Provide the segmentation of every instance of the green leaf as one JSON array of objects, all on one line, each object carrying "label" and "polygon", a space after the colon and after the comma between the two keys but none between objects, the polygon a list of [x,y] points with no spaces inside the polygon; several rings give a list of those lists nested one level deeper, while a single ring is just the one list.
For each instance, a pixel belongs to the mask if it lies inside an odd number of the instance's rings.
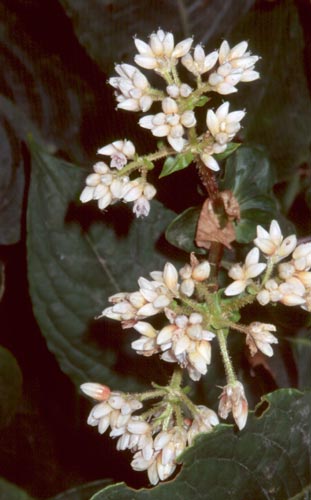
[{"label": "green leaf", "polygon": [[233,31],[231,39],[233,43],[242,40],[249,40],[249,46],[252,52],[261,56],[261,60],[256,65],[260,72],[261,78],[256,82],[239,86],[239,91],[236,101],[238,108],[246,108],[247,114],[243,122],[245,135],[244,140],[262,144],[266,147],[271,159],[276,166],[278,180],[283,180],[293,175],[299,165],[310,161],[311,125],[311,105],[310,94],[305,69],[304,38],[297,8],[297,3],[291,0],[270,3],[269,8],[262,9],[260,5],[247,14]]},{"label": "green leaf", "polygon": [[71,21],[80,42],[92,58],[106,71],[111,71],[115,62],[130,61],[136,52],[135,45],[130,40],[136,33],[139,38],[145,39],[160,26],[165,30],[174,33],[176,42],[195,34],[197,43],[201,42],[207,43],[210,38],[216,35],[220,37],[224,30],[229,31],[236,22],[253,4],[255,0],[226,0],[219,10],[219,0],[211,0],[207,3],[190,0],[184,0],[180,2],[173,0],[162,2],[155,0],[138,0],[130,3],[126,0],[119,0],[113,3],[109,0],[94,0],[91,10],[84,0],[60,0]]},{"label": "green leaf", "polygon": [[183,212],[174,219],[169,225],[166,230],[165,235],[167,241],[176,247],[181,249],[189,253],[194,252],[201,254],[206,254],[206,250],[198,247],[195,244],[195,240],[196,228],[199,217],[201,211],[201,207],[190,207]]},{"label": "green leaf", "polygon": [[213,155],[216,159],[218,161],[224,160],[225,159],[230,156],[233,152],[237,150],[241,145],[240,143],[236,143],[232,142],[228,144],[226,150],[222,153],[217,154]]},{"label": "green leaf", "polygon": [[35,500],[23,490],[14,484],[11,483],[2,478],[0,478],[0,500]]},{"label": "green leaf", "polygon": [[13,244],[20,240],[20,222],[24,190],[24,176],[22,142],[27,140],[27,136],[31,134],[39,144],[54,152],[58,149],[63,149],[73,158],[85,159],[85,154],[81,147],[80,127],[85,119],[85,111],[95,105],[89,87],[77,75],[73,76],[59,56],[49,54],[27,31],[26,23],[18,17],[13,5],[5,5],[1,1],[0,8],[0,64],[5,70],[5,78],[0,81],[0,165],[0,244]]},{"label": "green leaf", "polygon": [[[262,500],[309,499],[311,494],[310,475],[311,434],[310,426],[311,414],[311,392],[304,394],[294,389],[282,389],[264,397],[257,410],[261,415],[250,414],[246,428],[240,432],[227,425],[219,425],[212,433],[200,435],[191,448],[180,457],[183,462],[182,469],[175,479],[151,489],[134,490],[123,484],[108,487],[94,495],[91,500],[164,500],[172,498],[201,498],[205,500],[251,499]],[[269,408],[265,411],[265,403],[269,403]]]},{"label": "green leaf", "polygon": [[6,349],[0,346],[0,429],[7,426],[15,415],[16,409],[21,400],[22,392],[22,373],[18,364],[14,356]]},{"label": "green leaf", "polygon": [[159,238],[174,214],[154,200],[150,214],[145,220],[135,220],[129,209],[123,205],[109,208],[104,215],[94,207],[77,204],[78,196],[84,186],[86,171],[49,155],[36,146],[32,144],[32,169],[28,205],[27,226],[28,272],[31,297],[36,318],[50,349],[55,355],[62,369],[78,384],[87,380],[107,383],[116,388],[122,383],[122,390],[128,390],[145,378],[145,359],[139,359],[129,346],[132,339],[130,334],[122,332],[119,322],[106,322],[94,320],[108,304],[108,296],[116,292],[137,289],[137,279],[141,276],[147,276],[150,271],[163,268],[166,258],[156,247]]},{"label": "green leaf", "polygon": [[262,224],[267,225],[276,215],[276,201],[272,191],[273,184],[275,179],[273,170],[263,150],[257,147],[241,147],[227,160],[226,165],[224,178],[220,182],[221,189],[227,189],[231,190],[238,201],[240,206],[240,220],[236,225],[236,237],[238,242],[243,243],[248,243],[255,237],[257,224]]},{"label": "green leaf", "polygon": [[161,172],[158,178],[162,178],[180,170],[184,169],[192,162],[194,157],[192,153],[186,153],[184,154],[180,154],[174,157],[170,157],[172,156],[167,157],[165,161]]},{"label": "green leaf", "polygon": [[285,338],[291,343],[297,371],[298,377],[298,381],[297,386],[302,390],[309,388],[311,388],[310,366],[311,352],[311,334],[310,329],[300,329],[295,337]]},{"label": "green leaf", "polygon": [[208,102],[210,98],[206,96],[203,95],[196,101],[195,106],[196,107],[202,107]]},{"label": "green leaf", "polygon": [[[104,487],[111,483],[111,480],[108,479],[95,481],[89,483],[83,484],[65,491],[48,500],[89,500],[92,495],[100,488]],[[1,496],[0,499],[1,500]]]}]

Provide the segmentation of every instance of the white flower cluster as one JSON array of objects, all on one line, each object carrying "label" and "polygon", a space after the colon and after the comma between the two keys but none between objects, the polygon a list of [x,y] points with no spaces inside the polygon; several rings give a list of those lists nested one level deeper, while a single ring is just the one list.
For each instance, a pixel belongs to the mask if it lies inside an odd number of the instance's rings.
[{"label": "white flower cluster", "polygon": [[237,91],[236,86],[239,82],[249,82],[259,78],[259,73],[254,70],[255,63],[258,61],[259,57],[250,53],[247,49],[248,45],[246,41],[242,41],[231,49],[227,41],[223,41],[219,49],[218,60],[219,64],[216,70],[209,75],[208,81],[212,88],[217,92],[224,95],[232,93]]},{"label": "white flower cluster", "polygon": [[170,303],[173,298],[178,297],[178,272],[172,264],[167,263],[164,268],[163,272],[155,271],[150,273],[152,280],[148,280],[142,277],[138,279],[139,291],[130,293],[118,293],[108,298],[114,305],[103,310],[102,315],[115,320],[122,321],[124,327],[131,326],[138,320],[155,315],[163,311]]},{"label": "white flower cluster", "polygon": [[[296,259],[299,260],[300,255],[311,255],[311,244],[299,245],[296,249],[297,243],[297,239],[295,235],[290,235],[284,239],[281,230],[276,220],[271,221],[269,232],[260,226],[257,226],[257,237],[254,241],[256,246],[247,254],[244,265],[236,264],[233,265],[228,274],[234,281],[225,290],[225,295],[232,296],[242,293],[248,285],[254,284],[253,278],[258,277],[266,269],[271,274],[275,264],[287,257],[293,252],[293,259],[288,263],[283,264],[279,266],[280,272],[277,278],[268,279],[265,283],[262,290],[257,294],[257,298],[261,305],[265,305],[271,302],[281,302],[287,305],[298,305],[307,302],[301,297],[308,294],[305,286],[310,287],[311,279],[308,283],[309,274],[307,272],[311,267],[311,256],[304,260],[300,262],[301,270],[296,269]],[[260,256],[259,249],[267,260],[268,264],[259,262]],[[299,270],[304,273],[299,275]]]},{"label": "white flower cluster", "polygon": [[[196,96],[212,91],[222,94],[229,94],[237,91],[236,86],[239,82],[251,81],[259,78],[259,73],[254,70],[254,65],[259,60],[258,56],[252,56],[247,49],[247,42],[243,41],[231,49],[227,41],[223,41],[219,49],[206,55],[202,46],[197,44],[191,54],[191,47],[193,42],[192,38],[188,38],[175,45],[173,34],[160,29],[150,35],[149,44],[135,37],[135,43],[138,53],[134,59],[136,64],[142,68],[154,71],[167,81],[166,92],[152,88],[146,77],[134,66],[127,64],[116,65],[116,71],[119,76],[110,78],[109,83],[116,89],[117,107],[131,111],[147,112],[155,101],[161,101],[162,110],[158,113],[145,116],[139,120],[139,125],[150,130],[155,137],[166,137],[173,150],[181,152],[187,149],[191,151],[187,136],[187,129],[193,129],[197,122],[193,109],[196,105]],[[217,171],[219,167],[212,155],[224,152],[228,144],[240,129],[240,122],[245,115],[244,111],[228,113],[229,103],[225,102],[214,114],[210,109],[207,114],[207,132],[197,139],[203,144],[203,151],[201,157],[206,166]],[[181,81],[176,68],[179,60],[190,73],[192,78],[196,77],[196,89],[192,88],[189,84]],[[209,139],[208,144],[204,144],[207,133]],[[206,75],[206,81],[202,81],[202,75]],[[193,153],[198,153],[196,148]]]},{"label": "white flower cluster", "polygon": [[137,217],[149,215],[150,207],[149,201],[156,195],[156,189],[142,177],[138,177],[132,180],[126,175],[122,175],[118,172],[127,164],[129,159],[133,159],[135,155],[135,148],[132,142],[128,140],[118,140],[99,149],[97,153],[111,157],[110,166],[101,161],[96,163],[93,167],[94,172],[86,177],[86,186],[80,195],[80,199],[83,203],[92,200],[96,200],[98,204],[99,209],[103,210],[112,204],[120,200],[127,202],[134,202],[133,211]]},{"label": "white flower cluster", "polygon": [[[215,112],[209,108],[206,115],[206,129],[198,133],[196,129],[197,121],[194,109],[207,92],[216,92],[222,94],[229,94],[237,91],[236,86],[239,82],[256,80],[260,76],[253,68],[259,56],[252,56],[247,49],[247,42],[242,42],[230,49],[227,41],[222,42],[220,49],[206,55],[201,45],[196,45],[191,54],[192,38],[188,38],[176,44],[172,33],[160,29],[150,35],[149,44],[135,37],[135,44],[138,51],[134,59],[136,64],[144,69],[153,70],[166,81],[165,91],[153,88],[145,75],[135,66],[127,63],[117,64],[115,68],[117,75],[110,78],[109,83],[115,90],[117,108],[135,112],[147,112],[155,102],[161,102],[161,111],[141,117],[138,122],[141,127],[149,130],[156,137],[166,138],[171,149],[154,156],[139,157],[132,142],[128,140],[118,140],[99,149],[97,153],[111,157],[110,167],[101,161],[94,165],[94,173],[89,175],[86,180],[86,186],[79,197],[82,202],[96,200],[101,211],[118,201],[134,202],[133,211],[137,217],[148,216],[150,209],[150,200],[156,195],[156,190],[146,179],[148,169],[153,168],[153,161],[175,154],[189,153],[193,155],[194,161],[200,159],[206,167],[216,172],[220,169],[215,155],[225,152],[229,144],[241,128],[241,121],[245,115],[245,110],[229,112],[229,103],[224,101]],[[177,71],[179,60],[189,72],[192,79],[196,78],[195,89],[187,83],[181,81]],[[138,170],[142,174],[131,181],[130,174]]]},{"label": "white flower cluster", "polygon": [[271,333],[276,331],[275,325],[271,324],[264,323],[258,322],[252,322],[248,327],[246,338],[246,343],[250,350],[252,356],[259,350],[269,357],[273,356],[273,350],[270,344],[278,343],[277,338]]},{"label": "white flower cluster", "polygon": [[207,366],[211,360],[211,346],[210,341],[215,337],[214,333],[204,328],[202,315],[198,313],[193,313],[188,317],[185,315],[176,315],[166,307],[165,313],[170,323],[157,332],[150,323],[139,321],[134,325],[134,329],[140,333],[141,337],[132,343],[132,348],[136,350],[137,354],[141,354],[145,356],[149,356],[155,353],[162,352],[161,359],[168,362],[178,363],[182,368],[186,368],[191,379],[196,381],[200,379],[202,375],[207,374]]},{"label": "white flower cluster", "polygon": [[[257,300],[263,306],[272,303],[279,302],[287,306],[299,306],[306,310],[311,311],[311,242],[297,245],[297,239],[294,234],[284,238],[279,225],[277,221],[273,220],[268,231],[257,225],[257,236],[254,241],[256,246],[247,254],[244,265],[234,264],[229,271],[228,275],[234,280],[224,291],[227,296],[237,295],[245,291],[248,285],[255,287]],[[273,356],[272,344],[278,342],[276,337],[271,333],[276,331],[275,325],[258,322],[253,322],[246,329],[246,342],[250,349],[252,356],[259,350],[268,356]],[[254,282],[253,278],[259,277],[265,270],[268,275],[262,280],[262,284]],[[260,254],[259,249],[267,260],[267,264],[259,262]],[[293,257],[288,262],[278,263],[289,256]]]},{"label": "white flower cluster", "polygon": [[[117,293],[108,299],[114,304],[102,311],[102,316],[121,321],[123,328],[132,327],[141,334],[140,338],[132,342],[132,347],[139,355],[150,356],[157,353],[161,353],[161,359],[168,362],[177,363],[188,371],[190,378],[197,380],[206,373],[211,360],[211,346],[210,342],[216,335],[205,326],[203,315],[195,311],[189,315],[174,313],[172,301],[183,297],[190,297],[195,293],[196,284],[206,280],[210,273],[210,264],[206,261],[199,262],[192,254],[191,265],[187,264],[179,272],[182,281],[179,285],[177,269],[170,263],[166,263],[163,272],[154,271],[150,273],[151,281],[142,277],[137,281],[140,287],[138,291],[130,293]],[[162,312],[170,322],[158,331],[149,323],[141,320]]]},{"label": "white flower cluster", "polygon": [[87,395],[100,402],[93,407],[88,418],[88,424],[98,428],[100,435],[110,428],[110,437],[117,438],[116,449],[121,450],[129,449],[134,455],[131,465],[134,470],[139,471],[146,470],[151,484],[155,485],[171,476],[175,470],[177,465],[176,459],[186,447],[192,443],[196,435],[202,432],[208,432],[219,423],[217,415],[211,410],[204,406],[196,406],[196,416],[191,420],[185,418],[183,427],[176,426],[173,417],[169,423],[167,430],[163,430],[162,426],[159,422],[159,410],[155,408],[154,412],[149,412],[146,418],[142,415],[132,415],[136,411],[142,409],[143,405],[139,400],[129,394],[125,394],[117,391],[110,392],[108,388],[95,383],[86,383],[81,385],[81,390]]}]

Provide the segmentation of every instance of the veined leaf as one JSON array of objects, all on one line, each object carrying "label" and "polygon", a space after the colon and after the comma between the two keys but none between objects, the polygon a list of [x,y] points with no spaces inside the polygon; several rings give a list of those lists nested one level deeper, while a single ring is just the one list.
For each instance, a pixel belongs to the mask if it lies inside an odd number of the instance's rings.
[{"label": "veined leaf", "polygon": [[269,407],[266,411],[258,404],[257,412],[265,412],[259,416],[254,413],[250,414],[246,427],[242,432],[236,432],[231,425],[219,425],[212,433],[200,435],[193,446],[179,458],[183,463],[182,469],[175,479],[151,489],[132,490],[123,484],[108,487],[94,495],[91,500],[164,500],[172,498],[186,499],[191,498],[201,498],[205,500],[224,500],[233,499],[270,500],[309,499],[311,494],[310,475],[311,431],[311,392],[304,393],[291,389],[281,389],[262,398],[262,405],[268,403]]},{"label": "veined leaf", "polygon": [[220,184],[221,189],[230,189],[238,201],[240,206],[240,220],[236,225],[236,238],[239,243],[248,243],[255,237],[257,224],[269,224],[272,219],[276,217],[277,212],[276,207],[276,200],[273,194],[272,189],[275,177],[273,170],[263,150],[257,147],[241,147],[227,160],[225,170],[225,175]]},{"label": "veined leaf", "polygon": [[144,360],[137,360],[137,355],[129,348],[131,337],[123,332],[118,322],[95,322],[94,317],[99,315],[107,305],[108,296],[118,291],[130,291],[138,289],[137,280],[140,276],[147,276],[150,271],[163,269],[166,259],[156,247],[159,238],[174,214],[153,200],[150,214],[145,220],[134,220],[130,211],[125,206],[111,207],[103,216],[97,209],[77,203],[77,198],[83,187],[86,171],[49,155],[36,146],[32,144],[32,169],[28,208],[28,268],[30,289],[35,315],[50,350],[55,354],[62,369],[78,384],[87,380],[108,383],[113,387],[118,387],[122,381],[122,391],[137,385],[140,373],[143,380],[145,371]]},{"label": "veined leaf", "polygon": [[173,245],[189,253],[194,252],[201,254],[206,254],[206,250],[198,247],[195,244],[195,240],[196,228],[201,210],[201,207],[190,207],[176,217],[169,225],[166,230],[165,235],[166,239]]}]

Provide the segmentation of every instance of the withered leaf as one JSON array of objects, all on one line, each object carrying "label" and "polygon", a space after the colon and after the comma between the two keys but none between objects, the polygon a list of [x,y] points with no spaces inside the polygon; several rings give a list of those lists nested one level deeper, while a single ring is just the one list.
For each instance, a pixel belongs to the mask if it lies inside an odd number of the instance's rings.
[{"label": "withered leaf", "polygon": [[231,248],[230,243],[235,240],[235,231],[233,221],[240,219],[240,208],[238,202],[230,190],[221,191],[214,202],[209,198],[207,198],[202,207],[198,222],[196,234],[196,245],[208,249],[210,248],[212,242],[216,242],[220,243],[228,248]]}]

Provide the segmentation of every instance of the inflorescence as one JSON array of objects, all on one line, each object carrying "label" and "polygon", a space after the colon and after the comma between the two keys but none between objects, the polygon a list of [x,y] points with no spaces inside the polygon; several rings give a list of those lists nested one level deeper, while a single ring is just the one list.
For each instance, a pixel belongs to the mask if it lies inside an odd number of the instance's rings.
[{"label": "inflorescence", "polygon": [[[227,273],[232,282],[225,288],[219,289],[212,268],[213,263],[191,254],[190,261],[178,271],[172,263],[166,263],[163,270],[150,272],[150,279],[142,277],[138,278],[138,291],[117,293],[109,298],[111,305],[103,310],[101,316],[119,321],[123,329],[133,328],[140,336],[130,344],[137,354],[148,357],[157,355],[164,361],[175,365],[175,370],[168,385],[163,387],[152,382],[153,389],[140,393],[124,393],[96,383],[86,383],[81,386],[83,392],[97,401],[88,418],[88,424],[97,427],[100,434],[109,430],[111,437],[117,439],[117,450],[129,449],[133,453],[132,468],[139,471],[146,470],[151,484],[167,479],[176,469],[178,456],[202,432],[210,432],[219,421],[217,416],[226,419],[231,412],[239,429],[243,429],[247,422],[248,406],[243,385],[236,377],[229,354],[227,342],[228,333],[235,331],[243,334],[252,357],[259,351],[268,356],[274,355],[272,345],[278,343],[275,325],[256,321],[246,325],[240,323],[240,309],[256,301],[262,306],[279,302],[287,306],[298,306],[311,312],[311,243],[298,244],[295,234],[284,238],[277,221],[272,220],[269,231],[258,225],[253,248],[247,253],[244,263],[234,263]],[[219,49],[207,54],[199,43],[192,49],[193,41],[190,37],[175,45],[173,34],[160,30],[150,35],[149,44],[135,37],[135,43],[138,53],[134,59],[137,66],[154,72],[165,82],[161,89],[154,88],[145,76],[136,66],[124,63],[116,65],[117,76],[110,78],[109,83],[114,87],[118,109],[143,113],[158,105],[158,110],[139,118],[138,124],[157,138],[166,138],[154,153],[139,156],[133,143],[129,139],[117,140],[99,149],[98,154],[110,158],[110,164],[100,161],[95,164],[80,198],[82,202],[96,200],[101,211],[117,201],[134,202],[133,211],[137,217],[148,215],[156,189],[146,178],[159,160],[190,155],[192,161],[215,173],[220,169],[215,155],[225,152],[239,130],[245,114],[245,110],[229,111],[229,102],[224,102],[215,110],[207,109],[205,130],[199,130],[196,109],[208,103],[213,92],[224,96],[236,92],[238,83],[256,80],[260,76],[254,67],[259,58],[248,51],[247,42],[243,41],[232,48],[224,40]],[[193,403],[188,395],[188,388],[182,386],[182,374],[184,369],[191,380],[197,381],[206,374],[212,361],[212,347],[217,342],[219,346],[227,381],[219,396],[218,415],[207,407]],[[177,67],[181,64],[188,78],[187,82],[182,81]],[[157,327],[151,322],[154,316],[162,319],[162,327]]]}]

